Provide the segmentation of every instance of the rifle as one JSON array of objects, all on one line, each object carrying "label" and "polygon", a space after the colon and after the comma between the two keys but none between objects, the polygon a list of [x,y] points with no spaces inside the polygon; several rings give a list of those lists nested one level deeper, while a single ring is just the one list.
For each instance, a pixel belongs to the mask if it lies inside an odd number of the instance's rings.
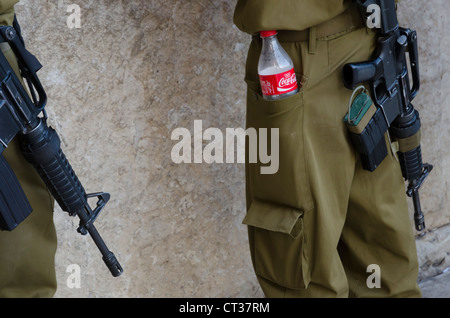
[{"label": "rifle", "polygon": [[[36,73],[42,68],[41,64],[30,52],[26,50],[17,19],[15,19],[13,26],[0,26],[0,42],[7,42],[11,47],[17,58],[21,74],[28,87],[28,92],[11,67],[4,55],[0,51],[0,230],[13,231],[32,211],[31,207],[13,171],[1,154],[13,138],[18,134],[22,155],[33,165],[61,208],[71,216],[79,216],[80,222],[77,231],[82,235],[89,234],[102,254],[104,262],[114,277],[120,276],[123,270],[113,253],[109,250],[93,223],[110,198],[110,194],[102,192],[87,195],[61,148],[60,139],[56,131],[47,125],[47,116],[45,109],[47,98],[45,91]],[[94,196],[98,199],[95,209],[91,208],[87,201]]]},{"label": "rifle", "polygon": [[[376,54],[373,60],[356,63],[351,63],[344,65],[343,72],[344,85],[351,90],[361,83],[368,84],[376,107],[376,112],[365,129],[361,134],[351,134],[351,139],[361,155],[363,168],[370,171],[374,171],[387,154],[384,136],[386,132],[394,139],[398,149],[394,150],[398,155],[403,177],[408,183],[406,194],[413,199],[415,228],[422,232],[425,228],[424,216],[420,206],[419,189],[433,168],[431,164],[423,163],[420,142],[420,120],[419,113],[410,102],[416,97],[420,87],[419,61],[417,35],[416,31],[400,27],[397,18],[395,0],[357,0],[357,4],[362,14],[366,16],[369,6],[378,5],[381,16],[381,27]],[[405,54],[409,54],[409,62]],[[412,87],[410,81],[410,74],[412,79]]]}]

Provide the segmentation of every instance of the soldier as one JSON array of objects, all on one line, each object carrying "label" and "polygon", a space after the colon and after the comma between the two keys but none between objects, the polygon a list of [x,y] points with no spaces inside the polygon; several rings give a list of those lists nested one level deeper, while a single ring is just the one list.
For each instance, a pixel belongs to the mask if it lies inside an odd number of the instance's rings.
[{"label": "soldier", "polygon": [[[56,290],[56,279],[54,259],[56,250],[56,233],[53,221],[54,200],[47,188],[33,167],[25,159],[19,149],[17,137],[8,146],[3,154],[15,173],[33,209],[32,213],[17,228],[10,232],[4,231],[0,233],[0,297],[18,297],[22,298],[35,297],[52,297]],[[0,0],[0,25],[12,25],[14,17],[14,6],[19,0]],[[17,61],[9,45],[5,43],[0,43],[0,47],[3,53],[15,70],[19,74]]]},{"label": "soldier", "polygon": [[[279,128],[279,171],[272,175],[262,175],[257,164],[246,164],[247,213],[244,222],[248,227],[250,251],[255,273],[266,297],[421,297],[421,292],[417,284],[418,264],[414,237],[410,223],[404,183],[399,162],[391,151],[375,171],[370,172],[362,168],[360,158],[351,144],[343,121],[353,91],[344,88],[342,77],[343,64],[371,59],[376,47],[376,30],[367,27],[354,4],[348,0],[238,0],[233,21],[240,30],[253,36],[247,57],[245,79],[247,86],[247,126],[258,128]],[[258,31],[277,30],[280,42],[291,58],[301,87],[299,93],[281,100],[269,101],[262,98],[257,69],[261,46]]]}]

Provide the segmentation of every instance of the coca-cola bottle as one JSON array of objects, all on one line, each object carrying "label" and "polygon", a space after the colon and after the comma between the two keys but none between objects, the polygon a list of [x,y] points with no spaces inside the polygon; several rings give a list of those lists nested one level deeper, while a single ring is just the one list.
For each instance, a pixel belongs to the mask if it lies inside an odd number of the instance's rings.
[{"label": "coca-cola bottle", "polygon": [[292,60],[280,44],[277,37],[277,32],[272,30],[273,31],[261,31],[260,35],[262,39],[262,49],[258,66],[258,71],[263,97],[268,100],[278,100],[292,95],[298,92],[299,90]]}]

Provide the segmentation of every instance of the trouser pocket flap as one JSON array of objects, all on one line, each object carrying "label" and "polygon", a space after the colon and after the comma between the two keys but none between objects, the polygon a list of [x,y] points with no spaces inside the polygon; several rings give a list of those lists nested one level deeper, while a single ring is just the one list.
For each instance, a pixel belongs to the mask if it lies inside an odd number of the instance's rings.
[{"label": "trouser pocket flap", "polygon": [[303,216],[303,211],[297,209],[269,203],[258,200],[254,200],[243,221],[244,224],[271,231],[288,234],[292,237],[295,238],[301,233],[303,226],[301,217]]},{"label": "trouser pocket flap", "polygon": [[257,275],[281,286],[296,289],[301,289],[306,288],[310,280],[310,275],[307,264],[306,248],[303,224],[303,211],[287,206],[265,202],[258,200],[254,200],[249,209],[243,223],[249,226],[249,241],[253,264]]}]

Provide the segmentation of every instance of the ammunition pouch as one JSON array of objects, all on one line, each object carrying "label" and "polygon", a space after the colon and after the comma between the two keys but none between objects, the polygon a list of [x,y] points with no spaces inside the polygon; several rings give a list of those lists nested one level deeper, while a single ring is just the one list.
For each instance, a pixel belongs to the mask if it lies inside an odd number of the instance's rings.
[{"label": "ammunition pouch", "polygon": [[[384,159],[387,155],[387,148],[384,135],[388,128],[386,121],[381,108],[375,106],[368,93],[366,93],[364,86],[356,88],[349,102],[349,111],[343,119],[348,129],[351,141],[356,150],[360,155],[363,168],[369,171],[374,171]],[[362,92],[353,99],[353,98],[360,89],[364,89],[364,92]]]}]

